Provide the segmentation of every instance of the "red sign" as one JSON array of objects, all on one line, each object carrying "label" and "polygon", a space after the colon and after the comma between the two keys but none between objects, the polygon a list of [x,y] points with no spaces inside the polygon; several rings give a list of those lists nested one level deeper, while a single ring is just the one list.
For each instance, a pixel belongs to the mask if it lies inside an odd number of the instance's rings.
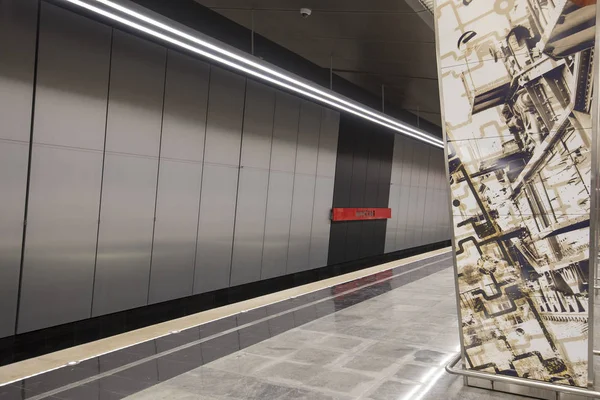
[{"label": "red sign", "polygon": [[343,221],[364,220],[368,220],[387,219],[391,218],[391,208],[332,208],[331,219],[333,221]]}]

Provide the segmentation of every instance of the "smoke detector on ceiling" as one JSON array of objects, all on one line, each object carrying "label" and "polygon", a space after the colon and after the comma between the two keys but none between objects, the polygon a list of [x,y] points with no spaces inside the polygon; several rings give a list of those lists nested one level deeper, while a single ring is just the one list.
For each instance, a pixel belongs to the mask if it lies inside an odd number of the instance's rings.
[{"label": "smoke detector on ceiling", "polygon": [[312,14],[312,10],[309,8],[301,8],[300,11],[300,13],[303,18],[307,18],[308,17]]}]

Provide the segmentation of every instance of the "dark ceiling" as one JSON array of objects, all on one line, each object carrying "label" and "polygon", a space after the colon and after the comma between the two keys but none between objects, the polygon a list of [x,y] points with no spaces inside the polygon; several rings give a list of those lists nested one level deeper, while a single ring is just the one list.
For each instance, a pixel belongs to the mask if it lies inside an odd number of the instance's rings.
[{"label": "dark ceiling", "polygon": [[[417,0],[195,0],[201,4],[250,29],[254,26],[255,32],[324,68],[329,68],[332,64],[334,73],[380,96],[384,85],[386,102],[407,110],[437,125],[441,126],[434,34],[432,27],[433,19],[430,12]],[[312,8],[312,15],[306,19],[300,15],[300,7]]]}]

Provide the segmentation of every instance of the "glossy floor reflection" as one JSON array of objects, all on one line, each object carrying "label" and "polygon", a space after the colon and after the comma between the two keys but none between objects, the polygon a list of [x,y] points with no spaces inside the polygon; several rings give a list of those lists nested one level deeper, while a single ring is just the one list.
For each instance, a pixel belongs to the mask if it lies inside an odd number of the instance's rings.
[{"label": "glossy floor reflection", "polygon": [[462,379],[447,375],[442,367],[458,346],[458,336],[453,277],[451,267],[441,271],[417,280],[351,306],[343,308],[344,297],[336,300],[341,309],[334,313],[251,346],[128,397],[132,400],[169,399],[312,399],[369,399],[373,400],[434,399],[510,399],[514,396],[463,386]]}]

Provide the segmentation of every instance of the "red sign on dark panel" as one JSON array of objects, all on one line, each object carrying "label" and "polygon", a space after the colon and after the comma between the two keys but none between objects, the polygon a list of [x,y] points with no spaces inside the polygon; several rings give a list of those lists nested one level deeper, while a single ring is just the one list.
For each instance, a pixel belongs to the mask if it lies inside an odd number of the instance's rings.
[{"label": "red sign on dark panel", "polygon": [[331,221],[343,221],[364,220],[368,220],[387,219],[391,218],[391,208],[332,208]]}]

